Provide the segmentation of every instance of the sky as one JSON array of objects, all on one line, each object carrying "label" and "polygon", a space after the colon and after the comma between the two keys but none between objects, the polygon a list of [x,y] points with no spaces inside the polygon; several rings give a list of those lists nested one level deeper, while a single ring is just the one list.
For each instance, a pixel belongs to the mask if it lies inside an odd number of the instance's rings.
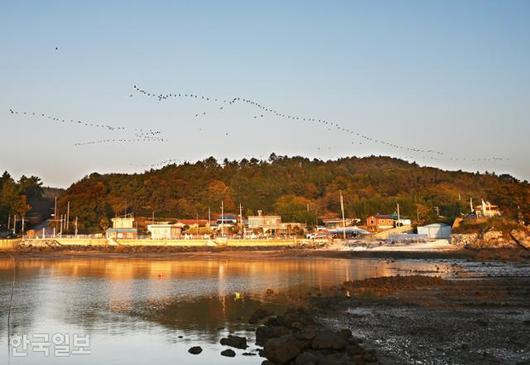
[{"label": "sky", "polygon": [[[214,1],[0,1],[0,170],[7,170],[16,178],[23,174],[41,176],[45,185],[65,187],[93,172],[140,172],[166,160],[194,161],[213,156],[219,159],[266,158],[272,153],[330,159],[347,156],[388,155],[443,169],[506,173],[530,181],[530,1],[522,1]],[[200,95],[220,99],[249,98],[283,113],[333,121],[360,134],[404,146],[441,151],[444,155],[410,152],[367,140],[318,123],[281,118],[241,102],[219,110],[220,103],[201,101]],[[75,146],[79,143],[110,139],[135,139],[134,129],[158,130],[166,141],[107,143]],[[158,94],[192,93],[200,98],[172,98],[160,101],[137,92],[133,86]],[[127,130],[109,130],[68,123],[69,119],[123,127]],[[38,117],[42,113],[56,117],[59,121]]]}]

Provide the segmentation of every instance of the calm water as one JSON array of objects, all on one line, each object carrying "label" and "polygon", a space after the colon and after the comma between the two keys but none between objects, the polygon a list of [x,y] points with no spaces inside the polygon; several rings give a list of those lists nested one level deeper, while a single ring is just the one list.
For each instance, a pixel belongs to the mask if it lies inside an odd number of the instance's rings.
[{"label": "calm water", "polygon": [[[380,276],[417,273],[451,276],[462,263],[415,260],[390,261],[375,259],[323,259],[315,258],[254,260],[246,259],[228,260],[197,258],[164,260],[84,259],[60,260],[20,260],[16,262],[14,305],[11,316],[11,336],[26,334],[32,343],[28,345],[27,356],[16,358],[8,356],[7,317],[13,271],[12,262],[8,259],[0,260],[0,363],[23,364],[167,364],[260,364],[263,359],[258,356],[242,356],[242,350],[236,350],[236,358],[225,358],[218,354],[224,348],[218,344],[221,337],[231,333],[242,334],[253,340],[253,328],[245,321],[258,305],[279,306],[268,302],[267,288],[279,294],[302,293],[351,280]],[[90,354],[56,357],[52,345],[49,356],[30,350],[37,334],[62,334],[70,338],[70,351],[74,335],[90,335]],[[188,354],[188,348],[195,345],[203,346],[203,353],[197,356]],[[249,351],[256,349],[251,340]]]}]

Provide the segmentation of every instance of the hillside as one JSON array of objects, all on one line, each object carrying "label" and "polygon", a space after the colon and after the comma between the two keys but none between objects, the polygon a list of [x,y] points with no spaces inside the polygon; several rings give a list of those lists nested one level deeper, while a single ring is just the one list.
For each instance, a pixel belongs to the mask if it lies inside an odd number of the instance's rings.
[{"label": "hillside", "polygon": [[340,211],[339,195],[342,190],[347,216],[363,218],[375,213],[393,213],[397,201],[400,205],[402,214],[423,222],[437,220],[435,209],[439,208],[440,214],[449,220],[463,212],[469,212],[469,197],[477,204],[482,198],[499,205],[505,214],[513,219],[524,214],[528,222],[530,210],[530,186],[527,181],[521,182],[508,175],[481,174],[458,171],[445,171],[388,157],[345,158],[331,161],[311,160],[301,157],[283,157],[272,154],[268,161],[250,160],[217,162],[213,157],[192,164],[170,165],[140,174],[91,174],[69,187],[59,200],[59,206],[64,212],[67,200],[71,202],[71,216],[78,216],[80,231],[98,231],[109,226],[111,217],[126,213],[133,213],[138,216],[150,216],[153,211],[157,219],[176,216],[184,218],[207,217],[209,207],[213,214],[220,211],[221,200],[224,200],[225,212],[238,212],[240,201],[245,215],[254,214],[260,209],[266,214],[281,214],[284,220],[314,223],[318,217],[337,216]]},{"label": "hillside", "polygon": [[[16,214],[18,222],[24,216],[27,228],[43,222],[50,217],[53,211],[54,201],[54,197],[64,193],[63,189],[43,187],[40,178],[33,176],[23,176],[16,182],[6,170],[0,178],[0,231],[9,229],[7,226]],[[12,225],[8,226],[11,230]],[[19,228],[21,227],[19,222]]]}]

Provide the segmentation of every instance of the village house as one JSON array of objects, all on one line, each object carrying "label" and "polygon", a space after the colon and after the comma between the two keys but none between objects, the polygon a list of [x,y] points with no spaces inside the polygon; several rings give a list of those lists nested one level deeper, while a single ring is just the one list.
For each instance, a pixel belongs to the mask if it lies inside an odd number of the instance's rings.
[{"label": "village house", "polygon": [[273,215],[263,215],[261,210],[258,210],[258,216],[248,216],[248,227],[250,230],[261,229],[265,233],[269,232],[273,232],[280,229],[281,223],[281,216]]},{"label": "village house", "polygon": [[377,213],[379,214],[373,215],[368,217],[366,221],[367,223],[366,224],[368,231],[374,232],[387,229],[390,229],[394,227],[394,220],[392,216],[390,215],[384,215]]},{"label": "village house", "polygon": [[236,215],[234,214],[226,214],[219,216],[216,221],[216,223],[218,226],[222,224],[223,225],[228,227],[233,226],[234,226],[238,223],[238,219]]},{"label": "village house", "polygon": [[331,218],[329,219],[323,219],[324,226],[328,229],[333,229],[340,228],[344,226],[348,227],[351,226],[361,223],[361,220],[356,218],[345,218],[344,220],[341,218]]},{"label": "village house", "polygon": [[160,222],[155,224],[151,224],[147,226],[147,230],[151,233],[151,239],[156,240],[163,240],[180,239],[184,225],[181,223],[170,224],[169,222]]},{"label": "village house", "polygon": [[133,227],[134,223],[134,217],[129,216],[127,217],[116,217],[111,219],[113,227],[106,230],[106,237],[116,239],[134,239],[138,238],[137,229]]},{"label": "village house", "polygon": [[179,219],[178,218],[177,223],[184,225],[182,226],[187,226],[190,228],[204,227],[208,227],[210,226],[210,222],[206,219]]},{"label": "village house", "polygon": [[304,223],[291,222],[287,222],[285,223],[280,223],[280,224],[278,228],[275,232],[276,234],[287,235],[304,235],[307,227]]},{"label": "village house", "polygon": [[488,218],[492,217],[499,216],[502,214],[497,205],[494,205],[487,201],[482,200],[482,201],[481,205],[479,205],[475,206],[475,213],[477,217],[483,217]]}]

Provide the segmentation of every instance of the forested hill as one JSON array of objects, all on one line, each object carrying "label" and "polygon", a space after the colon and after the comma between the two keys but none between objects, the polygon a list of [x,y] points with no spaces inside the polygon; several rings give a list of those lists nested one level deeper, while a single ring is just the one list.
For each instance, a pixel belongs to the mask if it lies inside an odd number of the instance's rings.
[{"label": "forested hill", "polygon": [[401,214],[425,222],[434,221],[437,206],[441,215],[451,219],[462,212],[469,212],[469,197],[477,204],[483,199],[499,205],[506,214],[515,218],[521,211],[528,217],[530,209],[530,185],[526,181],[522,183],[509,175],[480,174],[457,171],[445,171],[387,157],[345,158],[332,161],[312,160],[300,157],[283,157],[272,154],[268,161],[249,160],[217,162],[213,157],[194,163],[166,166],[158,170],[151,170],[141,174],[92,174],[69,187],[58,201],[63,212],[68,200],[71,205],[71,216],[78,216],[81,231],[98,231],[109,226],[111,217],[131,212],[138,216],[150,216],[154,210],[157,219],[165,217],[179,217],[184,218],[207,217],[209,207],[213,213],[219,213],[222,199],[226,212],[238,213],[240,201],[245,215],[254,214],[260,209],[266,214],[280,214],[285,221],[315,222],[315,217],[336,216],[340,214],[340,191],[343,192],[346,216],[364,218],[375,213],[393,213],[397,202],[401,208]]}]

